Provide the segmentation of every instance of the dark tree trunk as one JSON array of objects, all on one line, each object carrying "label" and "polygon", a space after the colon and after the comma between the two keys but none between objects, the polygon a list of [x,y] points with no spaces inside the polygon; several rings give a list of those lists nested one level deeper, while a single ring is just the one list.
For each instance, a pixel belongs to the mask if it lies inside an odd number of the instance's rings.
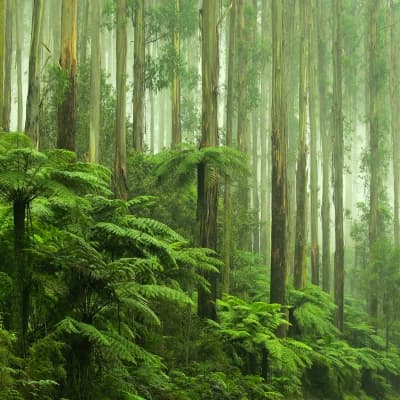
[{"label": "dark tree trunk", "polygon": [[[272,177],[271,188],[272,192],[271,205],[272,218],[271,229],[271,274],[270,303],[286,304],[286,263],[285,256],[286,234],[287,211],[286,194],[286,165],[287,143],[287,112],[285,78],[285,51],[284,42],[285,22],[284,4],[279,0],[272,0],[272,41],[273,45],[272,54],[272,61],[273,65],[272,74],[272,109],[271,113],[272,125]],[[285,328],[283,325],[277,333],[281,336],[285,336]]]},{"label": "dark tree trunk", "polygon": [[61,53],[59,63],[61,68],[64,72],[68,83],[65,90],[63,98],[58,107],[57,120],[57,143],[55,147],[72,151],[75,151],[76,112],[77,90],[77,61],[76,57],[77,45],[77,4],[76,0],[62,0],[61,31]]},{"label": "dark tree trunk", "polygon": [[[217,24],[217,13],[216,2],[213,0],[204,0],[202,11],[202,135],[200,147],[214,146],[218,145],[217,105],[218,81],[218,47]],[[218,180],[217,171],[211,168],[204,163],[200,163],[198,170],[198,213],[200,224],[200,246],[216,250],[217,246],[217,219],[218,197]],[[211,290],[209,293],[200,287],[198,293],[198,313],[201,318],[206,318],[217,319],[216,310],[217,278],[215,274],[208,273],[204,276],[211,282]]]}]

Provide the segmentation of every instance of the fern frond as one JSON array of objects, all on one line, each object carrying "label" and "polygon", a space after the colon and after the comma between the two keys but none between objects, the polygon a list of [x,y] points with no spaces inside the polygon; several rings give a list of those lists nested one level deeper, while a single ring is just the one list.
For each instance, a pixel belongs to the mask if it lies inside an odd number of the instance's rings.
[{"label": "fern frond", "polygon": [[98,345],[104,347],[109,347],[110,343],[105,335],[98,330],[95,326],[76,320],[71,317],[66,317],[56,325],[56,332],[77,335],[84,337],[89,340],[92,344]]}]

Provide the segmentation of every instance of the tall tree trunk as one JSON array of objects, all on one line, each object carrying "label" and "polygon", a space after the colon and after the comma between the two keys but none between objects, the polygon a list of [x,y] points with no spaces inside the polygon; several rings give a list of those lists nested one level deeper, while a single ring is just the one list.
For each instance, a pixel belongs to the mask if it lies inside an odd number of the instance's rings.
[{"label": "tall tree trunk", "polygon": [[77,47],[77,0],[62,0],[61,23],[61,39],[60,58],[59,63],[61,68],[67,79],[67,83],[62,100],[58,107],[57,120],[57,148],[68,149],[66,150],[75,151],[76,111],[77,113],[77,61],[76,57]]},{"label": "tall tree trunk", "polygon": [[342,52],[343,48],[342,27],[342,0],[332,0],[333,30],[333,45],[332,49],[333,57],[333,92],[334,146],[334,195],[335,217],[335,251],[334,270],[335,284],[334,299],[337,306],[336,317],[336,325],[339,330],[343,331],[344,293],[344,249],[343,226],[343,125],[342,102]]},{"label": "tall tree trunk", "polygon": [[391,111],[391,124],[392,146],[393,178],[394,206],[394,216],[393,220],[394,226],[394,243],[396,247],[400,247],[400,233],[399,210],[400,167],[399,140],[399,131],[400,125],[399,120],[400,102],[399,93],[398,93],[400,81],[399,74],[400,63],[399,56],[400,51],[399,36],[400,30],[398,25],[400,21],[398,10],[398,4],[395,4],[394,0],[391,0],[390,5],[390,41],[391,45],[390,50],[390,89]]},{"label": "tall tree trunk", "polygon": [[144,11],[145,5],[144,0],[140,0],[136,2],[134,30],[135,37],[134,50],[134,81],[133,104],[133,144],[135,151],[142,152],[144,148],[144,136],[145,126],[144,115],[145,93],[145,30]]},{"label": "tall tree trunk", "polygon": [[380,11],[380,2],[377,0],[369,0],[369,7],[368,51],[369,63],[369,75],[368,79],[369,85],[369,171],[370,175],[369,190],[369,273],[368,306],[370,321],[373,327],[377,328],[378,316],[378,264],[376,252],[376,248],[377,244],[382,237],[383,229],[382,225],[383,217],[380,208],[382,199],[385,191],[383,184],[384,181],[383,172],[385,168],[384,145],[384,130],[382,126],[382,92],[383,78],[377,79],[379,66],[382,61],[381,36],[378,26],[378,15]]},{"label": "tall tree trunk", "polygon": [[[252,206],[253,212],[256,218],[252,236],[253,252],[260,253],[260,210],[258,173],[259,159],[258,151],[259,143],[259,112],[258,108],[252,111]],[[257,0],[253,0],[253,6],[254,14],[251,21],[252,31],[252,40],[255,45],[258,39],[257,24]],[[258,90],[260,82],[257,76],[256,86]]]},{"label": "tall tree trunk", "polygon": [[[296,168],[298,137],[298,124],[296,104],[295,99],[298,94],[296,90],[298,83],[298,74],[296,64],[288,62],[286,70],[285,77],[287,91],[286,95],[287,101],[287,145],[286,168],[286,208],[287,220],[286,224],[287,236],[285,247],[285,256],[287,272],[288,276],[292,276],[294,269],[295,237],[296,205]],[[293,60],[296,55],[294,43],[297,41],[296,32],[296,24],[297,20],[296,16],[297,8],[300,8],[300,2],[293,0],[287,0],[284,2],[285,8],[285,22],[286,30],[285,43],[292,44],[286,46],[286,60]]]},{"label": "tall tree trunk", "polygon": [[318,133],[317,128],[317,76],[318,72],[317,63],[317,35],[316,24],[317,20],[316,15],[316,0],[311,0],[310,5],[310,15],[309,50],[309,108],[310,130],[310,217],[311,247],[312,284],[319,285],[319,255],[318,232],[318,163],[317,140]]},{"label": "tall tree trunk", "polygon": [[181,125],[181,112],[180,110],[181,94],[180,71],[179,73],[180,65],[180,29],[179,22],[180,4],[180,0],[175,0],[175,22],[173,31],[172,35],[172,39],[175,56],[175,64],[173,68],[173,72],[171,90],[172,118],[172,124],[171,129],[172,135],[171,146],[174,147],[182,142]]},{"label": "tall tree trunk", "polygon": [[[267,128],[269,119],[269,98],[268,93],[269,69],[267,66],[267,61],[261,70],[261,90],[260,113],[260,149],[261,153],[260,174],[260,183],[261,187],[260,194],[260,251],[263,256],[266,264],[270,257],[269,248],[270,250],[270,220],[269,216],[270,206],[268,184],[269,160],[270,158],[268,152],[270,148],[270,138],[269,129]],[[269,28],[268,21],[268,3],[265,1],[262,2],[261,17],[261,35],[265,37]]]},{"label": "tall tree trunk", "polygon": [[[227,74],[226,117],[226,146],[232,146],[233,132],[234,102],[233,104],[234,76],[235,37],[237,0],[233,0],[231,7],[229,21],[229,37],[228,41],[229,45],[228,51]],[[222,275],[222,289],[224,293],[229,293],[230,289],[230,278],[232,255],[233,250],[232,241],[232,180],[230,175],[225,176],[224,193],[224,246],[223,251],[224,267]]]},{"label": "tall tree trunk", "polygon": [[0,0],[0,130],[4,130],[3,115],[2,111],[4,104],[4,96],[3,98],[4,90],[4,44],[5,30],[4,26],[5,22],[4,14],[5,10],[5,0]]},{"label": "tall tree trunk", "polygon": [[12,79],[11,75],[12,63],[12,49],[13,37],[14,1],[16,0],[7,0],[6,13],[5,40],[5,48],[4,71],[4,91],[3,118],[3,127],[4,131],[10,131],[11,98],[11,93]]},{"label": "tall tree trunk", "polygon": [[[217,99],[218,89],[218,47],[217,24],[217,3],[213,0],[203,0],[202,17],[202,133],[200,148],[218,145]],[[200,223],[200,246],[216,250],[217,246],[217,219],[218,197],[218,179],[216,170],[209,167],[206,163],[202,162],[198,168],[198,212]],[[207,273],[205,277],[210,280],[211,288],[210,294],[202,288],[198,289],[198,313],[201,318],[205,318],[216,319],[216,304],[217,278],[215,273]]]},{"label": "tall tree trunk", "polygon": [[[249,132],[248,101],[247,97],[248,93],[248,67],[249,58],[248,53],[249,37],[248,39],[249,29],[246,25],[246,18],[245,9],[250,5],[250,0],[238,0],[237,13],[238,22],[237,55],[238,62],[237,67],[237,94],[238,98],[237,113],[237,143],[239,150],[248,155],[249,147]],[[247,226],[243,223],[247,216],[249,208],[249,188],[247,176],[239,181],[238,200],[239,218],[241,218],[244,229],[239,229],[239,242],[238,247],[243,250],[250,250],[251,246],[251,241],[250,232]]]},{"label": "tall tree trunk", "polygon": [[15,19],[16,41],[16,57],[17,79],[17,100],[18,104],[17,119],[17,131],[22,133],[23,127],[23,107],[22,80],[22,43],[21,30],[23,10],[23,2],[20,0],[16,0],[15,13]]},{"label": "tall tree trunk", "polygon": [[306,274],[306,261],[305,252],[307,239],[306,234],[307,174],[307,142],[306,138],[307,124],[307,59],[308,52],[307,39],[308,30],[307,26],[309,15],[309,0],[305,0],[300,9],[300,29],[299,72],[299,133],[297,159],[296,184],[296,233],[295,248],[294,271],[294,285],[295,289],[300,289],[304,287]]},{"label": "tall tree trunk", "polygon": [[[272,214],[271,229],[271,272],[270,303],[286,304],[286,265],[285,254],[287,211],[286,194],[286,178],[287,132],[287,105],[285,81],[285,19],[284,4],[279,0],[272,0],[272,105],[271,113],[272,127],[272,153],[271,210]],[[277,333],[281,336],[285,336],[285,327],[281,326]]]},{"label": "tall tree trunk", "polygon": [[80,15],[80,19],[79,17],[80,22],[79,43],[79,64],[84,64],[87,60],[87,52],[89,32],[89,5],[93,0],[79,0]]},{"label": "tall tree trunk", "polygon": [[100,126],[100,101],[101,63],[100,34],[100,12],[101,0],[92,0],[91,5],[91,72],[90,95],[90,114],[89,137],[89,161],[93,163],[99,163],[99,148]]},{"label": "tall tree trunk", "polygon": [[328,57],[327,44],[327,34],[326,30],[327,23],[327,19],[325,3],[321,0],[318,0],[318,7],[318,83],[320,107],[320,112],[319,116],[322,153],[322,202],[321,206],[322,236],[322,287],[325,292],[330,292],[331,263],[330,258],[330,175],[331,153],[331,139],[328,120],[328,101],[327,88],[328,84],[327,75],[328,68],[327,61]]},{"label": "tall tree trunk", "polygon": [[127,43],[126,21],[127,9],[127,5],[126,0],[117,0],[117,28],[116,45],[117,61],[116,84],[116,131],[115,138],[116,144],[114,166],[114,191],[116,198],[123,199],[127,199],[128,195],[127,170],[126,162],[127,158],[126,145],[126,65]]},{"label": "tall tree trunk", "polygon": [[29,69],[28,90],[26,108],[25,133],[31,137],[36,148],[39,148],[39,128],[40,106],[40,45],[42,32],[43,18],[43,13],[44,9],[43,4],[43,0],[35,0],[33,5],[31,42],[29,60]]},{"label": "tall tree trunk", "polygon": [[253,252],[260,253],[260,233],[259,224],[260,220],[259,211],[260,205],[259,196],[258,173],[258,162],[259,158],[258,153],[259,142],[258,138],[259,132],[259,115],[258,110],[253,110],[252,115],[252,203],[253,201],[252,208],[256,218],[255,222],[256,222],[255,226],[253,229],[253,241],[252,239],[253,247]]}]

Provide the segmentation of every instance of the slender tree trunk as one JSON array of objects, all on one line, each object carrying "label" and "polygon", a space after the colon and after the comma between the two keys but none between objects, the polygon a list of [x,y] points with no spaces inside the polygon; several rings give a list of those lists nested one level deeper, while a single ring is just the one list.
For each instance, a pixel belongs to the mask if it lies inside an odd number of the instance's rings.
[{"label": "slender tree trunk", "polygon": [[306,138],[307,124],[307,57],[308,53],[307,38],[308,31],[307,26],[309,15],[309,0],[305,0],[300,9],[300,20],[299,81],[299,137],[297,157],[296,186],[296,232],[295,249],[294,272],[294,285],[295,289],[300,289],[304,287],[306,275],[306,259],[305,252],[307,239],[306,234],[306,230],[307,168],[307,142]]},{"label": "slender tree trunk", "polygon": [[16,57],[17,79],[17,100],[18,104],[17,125],[17,130],[22,133],[23,127],[23,107],[22,80],[22,47],[21,28],[22,20],[21,20],[23,13],[23,2],[20,0],[16,0],[15,13],[15,19],[16,41]]},{"label": "slender tree trunk", "polygon": [[[253,212],[256,218],[252,236],[253,252],[260,253],[260,212],[259,189],[258,175],[259,157],[258,153],[259,141],[259,112],[257,108],[252,111],[252,187],[252,206]],[[254,14],[251,21],[252,29],[252,39],[253,43],[257,43],[257,0],[253,0],[253,6]],[[259,88],[259,81],[257,76],[257,82],[256,87]]]},{"label": "slender tree trunk", "polygon": [[334,264],[335,288],[334,299],[337,306],[336,317],[336,325],[342,332],[343,328],[344,296],[344,249],[343,226],[343,125],[342,102],[342,51],[343,47],[342,28],[342,0],[332,0],[333,27],[333,45],[332,49],[333,57],[333,102],[334,134],[334,195],[335,217],[335,257]]},{"label": "slender tree trunk", "polygon": [[156,113],[155,106],[155,100],[156,94],[152,91],[150,91],[150,113],[151,111],[150,118],[150,150],[151,154],[155,154],[155,117]]},{"label": "slender tree trunk", "polygon": [[134,82],[133,105],[133,145],[135,150],[142,153],[144,149],[144,136],[145,126],[144,115],[145,93],[145,29],[144,12],[145,4],[144,0],[140,0],[136,2],[135,17],[135,25],[134,62]]},{"label": "slender tree trunk", "polygon": [[328,101],[327,88],[328,84],[327,75],[328,66],[327,64],[328,54],[326,40],[327,42],[327,31],[326,33],[327,20],[325,3],[321,0],[319,0],[318,5],[318,82],[320,105],[320,132],[322,152],[322,201],[321,210],[322,232],[322,287],[325,292],[330,292],[331,263],[330,258],[330,175],[331,153],[331,140],[328,119]]},{"label": "slender tree trunk", "polygon": [[179,22],[180,4],[180,0],[175,0],[175,20],[176,22],[174,26],[172,37],[173,46],[176,58],[175,63],[173,70],[173,73],[171,89],[172,119],[172,124],[171,129],[172,135],[171,146],[174,147],[182,142],[181,125],[180,115],[181,89],[179,66],[180,62],[180,36],[179,29],[180,31]]},{"label": "slender tree trunk", "polygon": [[[227,74],[227,86],[226,109],[226,146],[232,146],[233,130],[234,105],[233,101],[234,77],[235,36],[237,0],[233,0],[231,7],[229,21],[229,37],[228,41],[229,45],[228,51]],[[222,289],[224,293],[229,293],[230,289],[230,278],[232,255],[233,250],[232,241],[232,180],[230,175],[225,176],[224,207],[224,246],[223,250],[224,266],[222,277]]]},{"label": "slender tree trunk", "polygon": [[396,247],[400,247],[400,233],[399,210],[400,167],[399,140],[399,131],[400,125],[399,121],[400,101],[398,90],[399,90],[400,81],[399,74],[400,62],[399,58],[400,48],[399,40],[400,30],[398,25],[400,20],[397,8],[399,4],[395,4],[394,0],[391,0],[390,5],[390,41],[391,45],[390,50],[390,89],[391,111],[391,124],[392,146],[393,178],[394,206],[394,214],[393,218],[394,228],[394,243]]},{"label": "slender tree trunk", "polygon": [[385,161],[383,146],[384,142],[382,125],[380,120],[382,117],[382,82],[377,79],[378,70],[381,60],[381,55],[382,49],[377,45],[381,43],[380,37],[381,33],[378,28],[378,16],[380,5],[379,0],[370,0],[369,5],[369,25],[368,29],[369,65],[369,171],[370,175],[369,190],[369,269],[368,307],[371,325],[376,329],[378,318],[378,262],[376,259],[376,246],[379,240],[382,236],[382,216],[380,208],[384,188],[383,184],[384,180],[383,174]]},{"label": "slender tree trunk", "polygon": [[31,41],[29,61],[29,68],[28,91],[26,107],[25,133],[31,137],[36,148],[39,148],[39,128],[40,106],[40,45],[42,32],[43,18],[43,13],[44,9],[43,4],[43,0],[35,0],[33,5]]},{"label": "slender tree trunk", "polygon": [[[271,210],[272,214],[271,229],[271,272],[270,303],[286,304],[286,262],[285,258],[286,232],[287,213],[286,192],[286,173],[287,135],[287,105],[285,81],[285,19],[284,4],[279,0],[272,0],[272,105],[271,113],[272,127],[272,153]],[[285,336],[285,327],[283,326],[277,331],[280,336]]]},{"label": "slender tree trunk", "polygon": [[13,24],[14,14],[14,0],[7,0],[6,12],[5,31],[5,48],[4,71],[4,91],[3,118],[3,127],[4,131],[10,131],[11,98],[11,93],[12,79],[11,75],[12,63]]},{"label": "slender tree trunk", "polygon": [[[298,94],[296,90],[298,83],[298,73],[295,63],[288,62],[287,64],[285,77],[287,92],[286,96],[287,100],[287,145],[286,168],[286,178],[287,182],[286,187],[286,208],[287,220],[286,224],[287,236],[285,248],[285,256],[287,268],[287,275],[292,276],[294,269],[295,237],[296,211],[296,165],[298,141],[298,126],[297,113],[295,99]],[[287,60],[293,60],[297,53],[294,50],[297,39],[296,34],[296,9],[299,8],[301,3],[295,0],[284,0],[285,10],[285,20],[286,30],[285,43],[288,43],[285,50]]]},{"label": "slender tree trunk", "polygon": [[118,0],[117,5],[117,30],[116,45],[117,61],[116,84],[116,142],[116,148],[114,166],[114,191],[116,198],[123,199],[127,199],[128,195],[127,170],[126,159],[127,161],[126,142],[126,70],[127,38],[126,25],[127,5],[126,0]]},{"label": "slender tree trunk", "polygon": [[[247,98],[248,85],[248,81],[247,77],[248,73],[248,27],[246,27],[246,20],[245,9],[250,4],[250,0],[238,0],[237,14],[238,20],[237,32],[238,36],[237,45],[237,57],[238,61],[237,70],[237,94],[238,98],[237,125],[237,142],[239,150],[248,155],[249,145],[249,124]],[[239,206],[238,205],[240,218],[244,221],[247,216],[249,205],[249,187],[246,176],[239,184],[238,196]],[[247,227],[243,223],[244,229],[239,230],[239,242],[238,247],[243,250],[248,250],[251,246],[251,240],[250,233]]]},{"label": "slender tree trunk", "polygon": [[77,113],[77,61],[76,57],[77,45],[77,0],[62,0],[61,25],[61,44],[59,65],[65,74],[68,83],[65,89],[63,98],[58,107],[57,122],[57,143],[55,147],[75,151],[76,111]]},{"label": "slender tree trunk", "polygon": [[4,92],[4,48],[5,26],[4,28],[5,22],[4,14],[5,12],[5,0],[0,0],[0,130],[4,130],[3,115],[2,111],[4,104],[4,96],[3,98]]},{"label": "slender tree trunk", "polygon": [[90,96],[90,114],[89,137],[89,161],[93,163],[99,163],[99,148],[100,126],[100,103],[101,61],[100,34],[100,12],[101,0],[92,0],[91,3],[91,73]]},{"label": "slender tree trunk", "polygon": [[[270,159],[268,152],[270,148],[270,136],[268,127],[269,103],[269,99],[268,92],[269,70],[266,62],[261,72],[261,91],[260,114],[260,148],[261,152],[260,175],[260,183],[261,187],[260,196],[260,217],[261,221],[260,226],[260,251],[263,256],[266,263],[270,258],[270,221],[269,214],[270,208],[268,180],[269,164],[268,160]],[[262,2],[261,33],[263,37],[265,37],[269,28],[268,21],[268,8],[269,4],[265,1]]]},{"label": "slender tree trunk", "polygon": [[310,130],[310,217],[311,249],[312,283],[319,286],[319,274],[320,272],[318,234],[318,166],[317,137],[318,133],[317,128],[317,79],[318,71],[316,54],[317,54],[316,5],[316,0],[311,0],[310,5],[310,13],[309,52],[309,108]]},{"label": "slender tree trunk", "polygon": [[[218,89],[218,46],[217,23],[217,13],[216,2],[213,0],[203,0],[202,17],[202,135],[200,147],[214,146],[218,145],[217,99]],[[209,167],[204,162],[199,165],[198,172],[198,212],[200,223],[200,246],[216,250],[217,246],[217,219],[218,197],[218,182],[217,171]],[[217,278],[215,273],[207,273],[205,277],[210,281],[211,289],[209,294],[203,288],[199,288],[198,293],[198,313],[201,318],[205,318],[216,319],[216,304]],[[211,179],[210,175],[214,175]]]},{"label": "slender tree trunk", "polygon": [[259,197],[258,174],[258,159],[259,161],[258,152],[259,142],[258,138],[259,132],[259,114],[257,109],[252,112],[252,194],[253,206],[252,204],[253,211],[256,217],[256,222],[255,226],[253,230],[253,252],[260,253],[260,235],[259,224],[260,220],[259,213],[260,204]]}]

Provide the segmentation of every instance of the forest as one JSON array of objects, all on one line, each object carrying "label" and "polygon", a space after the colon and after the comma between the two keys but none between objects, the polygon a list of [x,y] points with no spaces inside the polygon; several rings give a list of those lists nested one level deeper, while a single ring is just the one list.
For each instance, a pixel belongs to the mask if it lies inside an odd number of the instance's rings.
[{"label": "forest", "polygon": [[0,0],[0,400],[400,400],[400,0]]}]

